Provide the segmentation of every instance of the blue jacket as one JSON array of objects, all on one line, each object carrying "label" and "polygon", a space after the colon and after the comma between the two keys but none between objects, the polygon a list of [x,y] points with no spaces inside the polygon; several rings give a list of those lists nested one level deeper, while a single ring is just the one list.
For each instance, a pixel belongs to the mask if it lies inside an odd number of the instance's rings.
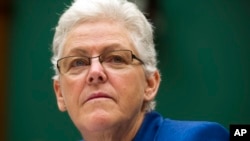
[{"label": "blue jacket", "polygon": [[155,112],[150,112],[146,114],[143,122],[133,141],[229,141],[229,134],[227,130],[219,124],[218,123],[202,121],[181,121],[168,119],[164,119],[159,113]]},{"label": "blue jacket", "polygon": [[229,134],[227,130],[223,127],[217,123],[212,122],[198,121],[181,121],[168,119],[164,119],[161,115],[156,112],[151,112],[146,114],[145,118],[138,132],[133,141],[229,141]]}]

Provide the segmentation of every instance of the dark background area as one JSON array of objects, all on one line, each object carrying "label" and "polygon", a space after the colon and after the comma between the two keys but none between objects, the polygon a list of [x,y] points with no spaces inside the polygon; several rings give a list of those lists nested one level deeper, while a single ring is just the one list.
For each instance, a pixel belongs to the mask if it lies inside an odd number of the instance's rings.
[{"label": "dark background area", "polygon": [[[206,120],[219,122],[227,128],[229,128],[229,124],[250,124],[250,62],[250,2],[247,0],[208,0],[204,1],[194,0],[167,0],[163,1],[157,0],[151,0],[144,7],[155,27],[155,40],[160,62],[159,66],[162,76],[162,82],[157,98],[157,110],[166,117],[183,120]],[[2,94],[0,96],[1,128],[0,140],[16,141],[14,140],[33,141],[65,141],[78,140],[81,138],[78,132],[73,125],[66,113],[61,113],[57,108],[56,101],[52,86],[52,78],[53,73],[50,61],[51,54],[50,49],[54,32],[53,29],[56,25],[60,14],[64,11],[65,7],[71,3],[71,0],[45,0],[41,1],[23,0],[11,0],[13,1],[2,0],[0,3],[0,39],[1,85]]]}]

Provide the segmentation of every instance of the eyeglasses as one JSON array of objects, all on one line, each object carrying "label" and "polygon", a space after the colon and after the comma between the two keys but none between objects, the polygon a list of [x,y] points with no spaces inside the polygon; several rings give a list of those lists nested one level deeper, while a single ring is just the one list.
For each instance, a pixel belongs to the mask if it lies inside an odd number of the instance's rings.
[{"label": "eyeglasses", "polygon": [[91,59],[94,58],[98,58],[100,63],[102,64],[104,68],[110,68],[116,70],[125,68],[133,63],[133,59],[135,59],[139,61],[139,63],[144,64],[144,62],[133,54],[132,51],[128,50],[113,50],[115,51],[106,52],[98,56],[93,57],[81,56],[82,57],[76,56],[70,56],[64,57],[58,60],[57,63],[57,67],[60,73],[65,74],[78,74],[85,70],[87,70],[91,64]]}]

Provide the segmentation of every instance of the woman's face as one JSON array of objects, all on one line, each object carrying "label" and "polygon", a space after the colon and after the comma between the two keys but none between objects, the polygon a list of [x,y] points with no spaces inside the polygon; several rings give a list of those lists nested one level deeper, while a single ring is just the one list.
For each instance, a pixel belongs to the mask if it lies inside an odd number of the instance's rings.
[{"label": "woman's face", "polygon": [[[142,111],[143,103],[154,98],[155,93],[150,93],[151,85],[150,80],[146,79],[142,65],[138,63],[133,65],[129,64],[125,67],[116,69],[111,69],[105,68],[103,64],[99,62],[98,57],[91,59],[91,65],[82,73],[76,75],[60,74],[59,79],[54,81],[54,88],[56,93],[58,105],[61,111],[65,111],[67,110],[72,120],[80,131],[102,131],[113,127],[123,125],[130,126],[130,124],[135,124],[138,117],[143,116]],[[62,53],[62,57],[71,56],[85,56],[94,57],[108,51],[117,50],[131,50],[137,57],[138,55],[132,43],[127,30],[117,22],[103,21],[94,22],[80,23],[71,30],[66,38],[65,44]]]}]

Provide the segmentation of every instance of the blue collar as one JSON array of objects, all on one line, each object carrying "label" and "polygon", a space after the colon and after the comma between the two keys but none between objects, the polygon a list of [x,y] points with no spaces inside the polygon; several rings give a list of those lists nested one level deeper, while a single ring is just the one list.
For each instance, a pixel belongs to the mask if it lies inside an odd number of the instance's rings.
[{"label": "blue collar", "polygon": [[144,140],[152,141],[156,138],[158,131],[161,125],[164,120],[161,115],[156,112],[152,111],[154,112],[150,112],[146,114],[142,124],[134,139],[132,140],[135,141],[146,141]]}]

